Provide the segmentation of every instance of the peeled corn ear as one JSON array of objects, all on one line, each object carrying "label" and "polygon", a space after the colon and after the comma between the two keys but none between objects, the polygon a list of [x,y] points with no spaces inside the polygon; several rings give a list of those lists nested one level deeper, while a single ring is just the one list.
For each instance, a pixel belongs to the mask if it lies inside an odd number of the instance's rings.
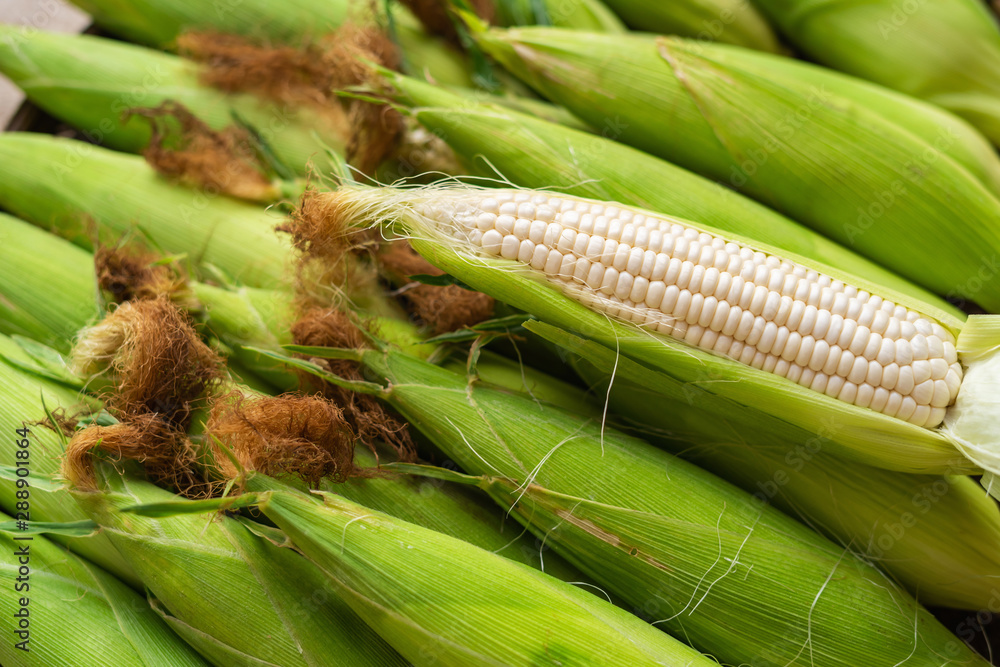
[{"label": "peeled corn ear", "polygon": [[[842,452],[863,461],[899,470],[946,472],[977,467],[961,460],[957,446],[983,466],[994,465],[1000,458],[979,448],[990,442],[979,404],[1000,357],[988,351],[1000,340],[995,317],[974,317],[968,324],[939,309],[858,278],[707,227],[621,205],[540,191],[488,190],[460,186],[404,190],[348,186],[335,193],[342,214],[359,224],[394,221],[414,236],[417,249],[474,288],[601,341],[688,382],[714,378],[707,388],[815,433],[829,433]],[[542,306],[526,287],[509,291],[498,282],[525,282],[525,272],[583,305],[586,310]],[[976,381],[963,388],[964,364],[973,368]],[[610,326],[612,318],[632,327]],[[939,428],[953,406],[946,428]]]}]

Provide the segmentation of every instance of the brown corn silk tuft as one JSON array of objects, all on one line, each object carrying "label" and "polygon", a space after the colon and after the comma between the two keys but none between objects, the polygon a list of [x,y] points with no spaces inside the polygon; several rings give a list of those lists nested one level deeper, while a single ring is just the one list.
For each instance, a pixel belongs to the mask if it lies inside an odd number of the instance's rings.
[{"label": "brown corn silk tuft", "polygon": [[[483,293],[465,289],[456,285],[438,286],[416,284],[402,291],[402,296],[410,307],[411,312],[423,322],[431,327],[436,335],[474,325],[492,317],[495,304],[494,299]],[[444,275],[443,271],[432,265],[415,252],[406,240],[398,240],[390,243],[378,254],[378,260],[391,278],[400,282],[407,280],[411,276],[422,274],[435,276]]]},{"label": "brown corn silk tuft", "polygon": [[136,300],[150,300],[165,296],[176,302],[181,301],[188,305],[194,306],[193,297],[188,291],[187,282],[174,265],[160,264],[158,255],[135,247],[119,245],[98,247],[94,255],[95,272],[99,288],[118,304]]},{"label": "brown corn silk tuft", "polygon": [[160,174],[185,185],[257,202],[270,202],[278,197],[278,191],[266,176],[261,167],[249,133],[244,129],[234,125],[216,132],[180,104],[168,101],[156,107],[130,109],[129,114],[150,120],[151,140],[143,154],[149,164]]},{"label": "brown corn silk tuft", "polygon": [[133,416],[128,421],[109,426],[92,426],[76,432],[68,444],[62,463],[62,476],[75,488],[82,491],[92,491],[97,489],[93,466],[95,456],[116,464],[127,460],[141,463],[150,480],[159,485],[171,488],[188,497],[206,497],[214,495],[218,483],[213,483],[198,473],[198,452],[184,434],[157,414],[148,413]]},{"label": "brown corn silk tuft", "polygon": [[[229,448],[244,470],[254,470],[270,476],[295,475],[314,488],[324,477],[340,483],[352,478],[373,476],[374,471],[354,465],[354,448],[357,438],[343,411],[332,402],[320,396],[289,395],[249,399],[239,395],[224,397],[215,402],[206,426],[206,436],[214,447],[223,446]],[[232,480],[239,473],[225,455],[215,455],[215,459],[221,464],[224,476]]]},{"label": "brown corn silk tuft", "polygon": [[71,412],[62,406],[51,409],[44,419],[32,422],[30,424],[44,427],[56,433],[61,434],[68,438],[74,436],[81,416],[89,415],[91,411],[87,408],[81,408],[75,411]]},{"label": "brown corn silk tuft", "polygon": [[[455,21],[452,17],[448,8],[449,3],[444,0],[399,0],[406,7],[417,17],[428,33],[439,36],[456,46],[461,48],[462,44],[457,31]],[[469,0],[469,4],[474,13],[488,23],[492,23],[496,14],[496,8],[493,0]]]},{"label": "brown corn silk tuft", "polygon": [[[401,461],[415,461],[415,447],[406,422],[392,415],[384,405],[374,397],[347,390],[319,380],[313,374],[301,373],[300,377],[303,384],[319,391],[342,408],[345,419],[354,429],[359,439],[369,447],[373,449],[376,442],[384,442],[392,447]],[[362,349],[368,346],[366,338],[345,313],[332,308],[312,308],[304,312],[291,328],[293,341],[298,345],[351,349]],[[349,380],[363,380],[359,364],[351,360],[313,359],[311,360],[336,375]]]},{"label": "brown corn silk tuft", "polygon": [[276,230],[290,234],[293,245],[300,253],[297,269],[296,289],[301,307],[306,308],[329,304],[337,299],[331,293],[348,287],[363,290],[373,287],[378,279],[377,273],[370,263],[359,261],[358,255],[364,255],[374,243],[372,233],[366,230],[355,231],[346,228],[336,200],[321,195],[318,191],[310,189],[304,193],[297,208]]},{"label": "brown corn silk tuft", "polygon": [[107,370],[113,388],[104,392],[105,405],[119,419],[125,421],[137,416],[151,414],[180,429],[186,429],[193,406],[200,401],[210,386],[223,376],[223,360],[199,339],[188,317],[163,296],[150,300],[130,301],[121,305],[98,324],[85,330],[72,351],[74,371],[85,378]]},{"label": "brown corn silk tuft", "polygon": [[378,28],[348,24],[313,43],[297,46],[273,46],[257,44],[243,37],[214,32],[190,32],[178,37],[179,52],[207,66],[201,76],[205,83],[228,92],[249,92],[288,106],[309,105],[325,112],[335,127],[340,127],[347,146],[347,159],[363,173],[370,174],[395,150],[405,126],[401,114],[386,106],[359,100],[338,98],[337,91],[362,83],[369,78],[370,62],[392,69],[399,69],[401,59],[398,50],[390,38]]}]

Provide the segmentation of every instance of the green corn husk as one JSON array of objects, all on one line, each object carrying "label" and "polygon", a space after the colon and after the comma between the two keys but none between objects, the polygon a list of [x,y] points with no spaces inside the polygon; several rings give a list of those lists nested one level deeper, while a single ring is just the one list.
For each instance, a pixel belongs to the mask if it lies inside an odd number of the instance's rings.
[{"label": "green corn husk", "polygon": [[[20,667],[30,665],[63,665],[67,667],[89,667],[100,664],[124,667],[147,667],[151,665],[202,666],[208,665],[164,624],[143,598],[107,572],[39,535],[25,535],[0,531],[0,545],[6,557],[0,563],[0,569],[7,584],[0,595],[0,611],[6,620],[9,635],[0,647],[0,658],[7,667]],[[18,614],[21,609],[21,597],[30,601],[23,608],[27,615],[28,635],[18,636]],[[19,555],[26,548],[30,573],[19,584]],[[26,639],[23,650],[17,644]],[[0,514],[2,521],[11,518]]]},{"label": "green corn husk", "polygon": [[230,367],[236,366],[247,370],[278,390],[291,390],[298,387],[298,378],[286,369],[252,351],[248,347],[270,348],[292,342],[289,326],[294,320],[290,294],[283,291],[241,287],[221,288],[194,281],[191,285],[192,292],[203,309],[202,319],[207,333],[225,345]]},{"label": "green corn husk", "polygon": [[857,3],[834,0],[812,3],[789,0],[758,0],[757,4],[789,41],[813,59],[828,66],[935,103],[969,120],[996,143],[1000,143],[1000,36],[995,18],[984,4],[973,0],[940,0],[902,4],[885,0]]},{"label": "green corn husk", "polygon": [[480,46],[545,95],[592,123],[611,118],[621,125],[620,139],[712,178],[724,181],[940,295],[971,300],[992,311],[1000,310],[1000,281],[983,279],[995,271],[993,255],[1000,247],[1000,200],[969,171],[934,147],[937,137],[920,137],[854,100],[823,90],[821,76],[801,78],[795,87],[783,73],[776,81],[762,74],[756,65],[742,66],[724,47],[669,38],[611,36],[536,28],[480,33]]},{"label": "green corn husk", "polygon": [[[37,423],[61,409],[71,416],[80,408],[97,409],[96,403],[80,395],[76,389],[26,369],[38,369],[41,365],[14,339],[0,335],[0,425],[7,436],[1,449],[3,470],[0,474],[0,508],[12,514],[17,513],[17,463],[20,449],[14,436],[16,429],[29,427],[28,468],[31,474],[26,478],[30,494],[30,513],[28,519],[34,522],[65,524],[87,521],[87,517],[77,506],[70,495],[54,478],[58,472],[64,444],[54,431]],[[141,590],[141,583],[104,534],[77,537],[54,535],[53,539],[136,588]]]},{"label": "green corn husk", "polygon": [[498,0],[495,4],[498,24],[509,26],[526,25],[547,25],[594,32],[623,33],[628,30],[615,13],[610,10],[603,0],[541,0]]},{"label": "green corn husk", "polygon": [[346,606],[319,570],[293,552],[277,546],[247,530],[237,519],[222,516],[215,520],[189,515],[161,518],[139,517],[122,513],[120,509],[146,503],[181,502],[176,495],[98,465],[101,491],[75,494],[81,507],[106,533],[124,558],[131,563],[154,599],[153,605],[171,628],[216,666],[239,664],[382,666],[406,663]]},{"label": "green corn husk", "polygon": [[[463,541],[512,561],[541,570],[563,581],[580,582],[586,580],[583,574],[539,543],[515,521],[507,519],[486,496],[477,490],[448,482],[392,475],[387,477],[357,478],[341,483],[322,483],[323,492],[340,495],[350,501],[416,525]],[[362,447],[355,451],[355,464],[365,467],[373,467],[378,463],[374,454]]]},{"label": "green corn husk", "polygon": [[322,569],[356,612],[382,634],[414,665],[600,665],[712,665],[712,661],[593,594],[448,536],[385,515],[325,493],[320,504],[298,495],[275,492],[260,495],[260,508],[318,568]]},{"label": "green corn husk", "polygon": [[273,230],[282,217],[250,204],[167,183],[141,157],[125,155],[76,141],[28,133],[4,133],[0,139],[0,206],[39,226],[54,228],[63,236],[85,247],[93,246],[87,225],[91,219],[98,225],[99,236],[113,244],[119,237],[137,230],[157,249],[167,253],[186,253],[191,265],[203,275],[209,266],[217,268],[235,280],[252,287],[277,287],[287,283],[290,243]]},{"label": "green corn husk", "polygon": [[455,373],[467,375],[470,382],[485,382],[495,387],[524,394],[534,399],[571,411],[594,415],[601,405],[575,385],[552,376],[524,363],[516,362],[489,350],[481,350],[473,366],[469,361],[451,358],[439,365]]},{"label": "green corn husk", "polygon": [[567,194],[619,202],[665,212],[755,240],[836,267],[927,301],[958,315],[958,310],[891,272],[767,208],[724,187],[647,154],[602,137],[535,119],[525,114],[485,104],[475,104],[414,79],[383,70],[382,74],[395,92],[391,93],[397,102],[414,105],[410,113],[422,124],[442,137],[460,157],[486,175],[493,170],[521,187],[557,189]]},{"label": "green corn husk", "polygon": [[663,2],[659,0],[604,0],[632,29],[654,33],[695,38],[701,41],[717,41],[770,52],[779,52],[781,48],[777,36],[768,22],[750,0],[675,0],[671,2]]},{"label": "green corn husk", "polygon": [[824,90],[853,101],[876,112],[884,118],[932,144],[934,149],[950,157],[967,169],[996,195],[1000,193],[1000,164],[994,147],[977,129],[958,116],[923,101],[912,98],[885,87],[801,61],[788,58],[779,58],[738,48],[718,46],[713,54],[722,62],[742,67],[761,76],[793,87],[803,80],[812,80]]},{"label": "green corn husk", "polygon": [[[441,450],[467,471],[482,478],[468,480],[479,484],[547,544],[651,621],[726,664],[746,664],[762,658],[770,664],[824,666],[893,665],[902,661],[913,665],[984,664],[905,593],[895,589],[876,569],[769,506],[688,463],[611,428],[549,406],[538,406],[527,397],[480,387],[468,388],[463,377],[392,350],[358,353],[365,366],[385,384],[372,390],[398,410]],[[288,524],[293,543],[301,539]]]},{"label": "green corn husk", "polygon": [[[362,0],[292,0],[278,4],[264,0],[228,0],[222,5],[212,5],[193,0],[72,0],[74,4],[88,12],[100,26],[131,41],[162,47],[172,47],[180,33],[189,30],[213,30],[283,43],[299,44],[302,40],[336,30],[346,23],[389,25],[390,19],[382,13],[373,16],[372,10],[377,6]],[[416,18],[405,8],[393,3],[391,17],[392,35],[402,51],[410,70],[417,74],[427,72],[433,79],[446,85],[470,85],[472,81],[468,66],[459,54],[424,32]]]},{"label": "green corn husk", "polygon": [[[9,215],[0,214],[0,242],[8,251],[4,276],[0,283],[0,333],[25,336],[63,352],[68,352],[69,342],[79,329],[99,314],[92,256],[75,246]],[[47,286],[58,286],[58,290],[45,296],[55,298],[42,298]]]},{"label": "green corn husk", "polygon": [[152,130],[148,121],[140,117],[122,118],[133,107],[155,107],[168,100],[181,104],[216,131],[234,124],[234,114],[260,134],[280,162],[301,176],[306,174],[311,161],[324,173],[331,168],[323,148],[343,152],[349,130],[344,121],[305,107],[292,108],[264,100],[251,94],[227,94],[199,82],[200,66],[184,58],[103,38],[36,31],[27,33],[13,27],[0,25],[0,71],[17,84],[31,101],[49,113],[79,128],[90,140],[119,150],[138,153],[149,145]]},{"label": "green corn husk", "polygon": [[[603,346],[552,328],[541,327],[549,339],[561,341],[558,350],[573,350],[568,361],[614,414],[603,416],[604,404],[595,404],[588,393],[528,367],[534,394],[510,382],[492,382],[547,401],[582,416],[612,420],[615,415],[627,421],[615,425],[629,430],[741,488],[871,560],[926,604],[964,609],[987,608],[993,588],[985,585],[1000,569],[996,546],[1000,544],[1000,519],[995,502],[984,494],[978,483],[966,476],[910,475],[883,470],[841,459],[823,451],[822,442],[779,442],[771,437],[750,437],[738,422],[721,416],[737,408],[692,385],[683,385]],[[465,366],[450,361],[442,366],[462,375]],[[493,376],[492,369],[480,375],[489,382]]]},{"label": "green corn husk", "polygon": [[[450,224],[422,215],[421,205],[446,203],[448,196],[468,197],[475,189],[470,186],[407,188],[377,188],[346,185],[331,196],[336,197],[345,224],[365,227],[383,222],[398,225],[397,233],[410,233],[413,247],[433,264],[470,287],[531,314],[542,321],[592,339],[682,383],[697,383],[713,394],[745,407],[747,424],[757,430],[762,419],[772,425],[771,436],[800,443],[819,436],[830,452],[865,464],[910,473],[961,474],[1000,470],[1000,453],[996,451],[998,363],[997,342],[1000,338],[1000,317],[978,314],[965,319],[867,280],[739,236],[681,220],[674,221],[812,269],[922,314],[957,336],[958,359],[967,368],[956,403],[949,409],[943,425],[932,430],[830,397],[775,374],[763,371],[590,309],[545,279],[544,275],[518,262],[491,258],[452,236]],[[634,212],[671,221],[669,216],[633,208]]]},{"label": "green corn husk", "polygon": [[[0,215],[0,236],[9,251],[8,271],[0,281],[0,334],[26,336],[64,353],[68,352],[73,339],[79,331],[101,315],[93,255],[64,239],[11,216]],[[193,317],[204,325],[206,335],[216,338],[226,348],[233,363],[230,368],[243,380],[265,389],[245,370],[250,368],[271,386],[294,388],[298,380],[278,364],[264,360],[242,346],[271,347],[292,342],[287,330],[292,318],[288,293],[280,291],[241,287],[221,288],[193,281],[187,284],[195,302],[185,299],[178,305],[189,309]],[[54,282],[62,287],[54,291],[47,289]]]},{"label": "green corn husk", "polygon": [[966,476],[909,475],[874,468],[837,458],[824,451],[823,443],[811,440],[782,442],[764,434],[752,435],[735,420],[723,418],[723,410],[739,410],[693,385],[683,385],[605,347],[549,328],[547,334],[560,340],[565,349],[576,349],[573,365],[608,400],[610,409],[655,443],[734,484],[868,558],[916,595],[924,604],[969,609],[987,608],[993,589],[987,584],[999,571],[1000,519],[995,502],[983,493],[979,484]]}]

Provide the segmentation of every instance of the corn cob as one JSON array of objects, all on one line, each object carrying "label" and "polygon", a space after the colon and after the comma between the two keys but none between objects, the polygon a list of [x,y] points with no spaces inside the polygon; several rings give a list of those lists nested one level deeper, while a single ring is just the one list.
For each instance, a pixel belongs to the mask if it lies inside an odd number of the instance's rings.
[{"label": "corn cob", "polygon": [[345,150],[347,125],[313,109],[284,107],[249,94],[227,94],[198,82],[199,65],[180,57],[102,38],[41,32],[25,33],[13,27],[0,25],[0,71],[20,86],[30,100],[51,114],[79,128],[91,140],[119,150],[139,152],[149,144],[152,129],[144,118],[133,116],[123,120],[122,116],[133,107],[154,107],[167,100],[178,102],[215,130],[233,125],[234,113],[259,132],[283,164],[300,175],[306,174],[309,161],[316,161],[322,170],[329,169],[322,149],[324,145],[338,152]]},{"label": "corn cob", "polygon": [[998,568],[995,545],[1000,539],[1000,520],[994,503],[970,477],[911,475],[882,470],[840,459],[825,452],[820,441],[780,441],[769,435],[767,425],[759,422],[759,435],[751,435],[735,413],[739,409],[692,385],[685,385],[600,345],[547,327],[543,334],[576,351],[572,363],[600,396],[607,396],[610,409],[644,437],[747,491],[831,538],[865,556],[926,603],[973,610],[987,607],[993,590],[982,583]]},{"label": "corn cob", "polygon": [[[0,595],[0,610],[8,624],[8,638],[0,646],[0,660],[8,667],[35,665],[61,665],[77,667],[105,664],[127,667],[146,667],[150,665],[203,666],[208,665],[157,617],[146,601],[120,581],[98,567],[58,546],[44,537],[35,535],[29,537],[0,531],[0,546],[8,556],[0,562],[0,568],[9,584]],[[31,574],[19,573],[19,553],[26,553]]]},{"label": "corn cob", "polygon": [[[174,47],[179,35],[188,30],[213,30],[283,43],[299,43],[307,36],[314,36],[333,31],[348,23],[388,25],[390,17],[379,11],[374,11],[376,6],[360,0],[336,0],[329,2],[310,0],[294,0],[276,5],[265,0],[243,0],[215,7],[193,0],[178,3],[166,0],[72,0],[92,16],[97,24],[132,41],[162,47]],[[471,85],[469,69],[458,54],[424,32],[415,17],[403,7],[393,3],[391,7],[391,20],[394,36],[405,55],[410,70],[416,74],[429,73],[435,80],[447,85]]]},{"label": "corn cob", "polygon": [[[442,137],[461,158],[474,166],[481,155],[489,169],[480,171],[487,176],[495,170],[515,184],[530,188],[556,188],[568,194],[624,203],[663,212],[752,239],[867,278],[956,314],[960,311],[891,272],[763,206],[730,190],[647,154],[594,134],[567,129],[520,113],[485,104],[471,104],[467,100],[414,79],[382,71],[394,102],[416,106],[410,112],[419,122]],[[613,125],[600,128],[604,132],[615,132]]]},{"label": "corn cob", "polygon": [[611,117],[622,126],[620,139],[710,177],[724,181],[939,294],[974,301],[990,311],[1000,310],[1000,282],[984,279],[993,273],[992,255],[1000,246],[1000,230],[991,222],[1000,216],[1000,200],[966,169],[935,147],[951,141],[946,127],[938,137],[920,137],[853,100],[822,90],[820,77],[801,78],[795,87],[783,75],[777,82],[714,54],[721,48],[708,44],[695,45],[679,39],[590,35],[552,29],[526,28],[506,31],[492,30],[479,36],[481,46],[531,85],[592,123]]},{"label": "corn cob", "polygon": [[632,29],[646,32],[695,38],[701,41],[714,41],[733,44],[764,51],[779,52],[781,48],[773,29],[757,8],[748,0],[685,0],[677,2],[663,3],[656,0],[604,0]]},{"label": "corn cob", "polygon": [[[990,445],[995,406],[991,406],[998,318],[973,315],[967,322],[899,293],[732,234],[622,205],[542,192],[469,188],[382,189],[347,186],[330,196],[347,224],[369,225],[385,219],[419,237],[413,246],[433,263],[469,285],[554,324],[577,331],[684,382],[710,382],[707,390],[781,419],[792,438],[820,433],[837,453],[882,467],[913,472],[954,473],[999,465]],[[627,328],[611,318],[632,322]]]},{"label": "corn cob", "polygon": [[818,62],[937,104],[969,120],[996,143],[1000,142],[1000,39],[995,18],[983,4],[972,0],[937,0],[906,5],[885,1],[858,3],[831,1],[807,5],[793,0],[762,0],[757,4],[789,41]]},{"label": "corn cob", "polygon": [[[64,448],[59,436],[48,427],[32,424],[47,419],[46,410],[51,414],[64,410],[71,416],[79,408],[96,408],[94,401],[79,396],[76,391],[53,380],[30,374],[17,364],[37,368],[37,362],[13,339],[0,335],[0,424],[6,436],[1,452],[5,464],[14,467],[18,450],[13,435],[17,429],[29,427],[29,466],[32,476],[28,481],[31,499],[29,520],[38,522],[69,523],[84,521],[88,518],[77,506],[66,490],[46,487],[43,482],[52,478],[59,470],[59,458]],[[54,540],[140,590],[139,580],[103,534],[86,537],[68,537],[53,535]],[[6,471],[0,483],[0,508],[12,514],[17,512],[16,471]]]},{"label": "corn cob", "polygon": [[[538,406],[528,397],[467,385],[464,378],[392,350],[357,353],[370,372],[384,383],[376,392],[416,425],[436,446],[468,472],[482,476],[478,483],[551,547],[650,620],[725,664],[744,664],[762,660],[781,665],[843,666],[896,664],[939,665],[949,659],[958,664],[984,664],[908,596],[888,585],[883,575],[805,527],[732,486],[641,441],[550,406]],[[919,627],[920,641],[914,642],[914,627]],[[299,539],[289,522],[292,542]]]},{"label": "corn cob", "polygon": [[450,537],[405,522],[331,495],[322,495],[323,505],[293,494],[271,493],[260,496],[260,509],[287,534],[295,546],[323,570],[359,614],[389,640],[413,665],[537,665],[541,662],[564,665],[663,665],[707,666],[715,663],[594,595]]}]

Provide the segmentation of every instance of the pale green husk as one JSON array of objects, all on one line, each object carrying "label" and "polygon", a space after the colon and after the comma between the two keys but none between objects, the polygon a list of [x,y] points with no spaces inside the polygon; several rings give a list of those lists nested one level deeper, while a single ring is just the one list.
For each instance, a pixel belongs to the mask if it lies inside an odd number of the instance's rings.
[{"label": "pale green husk", "polygon": [[1000,515],[993,500],[987,497],[971,477],[914,475],[878,469],[830,455],[821,438],[781,441],[765,422],[756,430],[745,428],[739,415],[740,407],[705,391],[697,385],[680,383],[606,347],[535,321],[529,325],[533,331],[575,353],[575,367],[601,397],[607,396],[610,409],[649,440],[735,484],[858,553],[864,554],[926,604],[968,609],[986,608],[994,592],[990,583],[999,569]]},{"label": "pale green husk", "polygon": [[969,458],[992,473],[997,474],[1000,470],[1000,421],[997,417],[1000,412],[1000,316],[971,316],[958,338],[957,347],[961,357],[969,362],[956,402],[947,413],[943,429]]},{"label": "pale green husk", "polygon": [[[98,407],[96,402],[80,395],[78,389],[57,381],[45,373],[46,365],[33,356],[14,339],[0,335],[0,427],[6,435],[0,448],[3,470],[0,481],[0,508],[12,514],[17,511],[16,467],[19,448],[14,433],[25,426],[30,429],[28,453],[30,475],[30,521],[62,524],[86,521],[87,517],[76,505],[69,493],[61,488],[61,483],[57,480],[64,443],[52,429],[36,423],[61,410],[71,416],[83,409],[86,415]],[[99,534],[83,537],[70,537],[54,534],[53,539],[135,587],[141,588],[139,580],[105,536]]]},{"label": "pale green husk", "polygon": [[1000,249],[1000,200],[969,170],[935,146],[941,137],[918,135],[879,112],[877,107],[823,88],[822,74],[795,76],[789,67],[770,77],[756,66],[731,57],[724,47],[672,38],[590,35],[541,27],[481,32],[479,45],[532,86],[592,124],[613,118],[622,129],[618,139],[737,188],[940,295],[974,301],[990,311],[1000,311],[1000,281],[987,279],[996,275],[995,255]]},{"label": "pale green husk", "polygon": [[[0,546],[5,556],[0,562],[0,570],[6,583],[0,594],[0,609],[7,627],[7,636],[0,646],[0,658],[7,667],[21,667],[31,665],[57,665],[69,667],[91,667],[99,664],[120,667],[149,667],[153,665],[195,667],[208,665],[158,617],[144,598],[104,570],[39,535],[33,535],[30,540],[19,539],[23,534],[0,532]],[[28,633],[26,637],[17,637],[18,621],[13,615],[21,608],[21,598],[27,599]],[[25,548],[29,549],[28,564],[30,572],[21,584],[14,584],[19,575],[19,559],[15,554]],[[15,643],[27,638],[26,651],[16,648]],[[0,514],[0,520],[9,520],[9,516]],[[16,591],[15,585],[25,587]]]},{"label": "pale green husk", "polygon": [[717,41],[765,51],[778,52],[781,48],[773,29],[750,0],[672,0],[668,3],[661,0],[604,0],[632,29],[653,33],[689,37],[704,41]]},{"label": "pale green husk", "polygon": [[347,607],[319,570],[293,552],[252,533],[236,519],[223,516],[215,519],[194,515],[153,518],[121,513],[121,509],[144,503],[187,502],[144,481],[119,474],[108,466],[98,465],[101,491],[75,494],[81,507],[102,528],[125,559],[133,566],[154,599],[154,605],[167,623],[214,665],[341,665],[345,667],[402,665],[406,663]]},{"label": "pale green husk", "polygon": [[[79,329],[99,315],[97,287],[92,256],[74,245],[12,216],[0,214],[0,244],[6,250],[5,269],[0,282],[0,333],[24,336],[68,353],[70,342]],[[57,290],[48,290],[55,285]]]},{"label": "pale green husk", "polygon": [[[585,580],[584,575],[561,558],[539,544],[514,521],[509,520],[485,495],[475,489],[438,480],[398,476],[390,472],[389,477],[355,478],[341,484],[324,483],[323,490],[343,497],[353,502],[413,524],[453,537],[515,562],[539,569],[563,581],[580,582]],[[355,463],[368,468],[377,464],[376,458],[366,448],[358,447],[355,454]],[[382,452],[384,464],[389,458]]]},{"label": "pale green husk", "polygon": [[468,472],[482,476],[478,483],[540,538],[649,620],[727,664],[747,664],[760,657],[775,664],[819,667],[894,664],[941,665],[942,655],[959,664],[983,664],[906,594],[896,590],[874,567],[740,490],[641,441],[559,409],[538,405],[528,397],[481,387],[468,388],[465,378],[391,350],[363,353],[364,364],[386,384],[379,394],[418,427],[436,446]]},{"label": "pale green husk", "polygon": [[[381,11],[381,6],[361,0],[288,0],[278,3],[267,0],[222,0],[218,3],[207,3],[200,0],[72,0],[91,15],[99,25],[132,41],[164,47],[172,47],[178,35],[187,30],[215,30],[264,40],[296,44],[332,32],[346,23],[367,23],[375,20],[371,13],[373,7]],[[471,85],[469,68],[460,55],[423,31],[416,18],[400,5],[392,3],[393,34],[402,51],[409,70],[416,75],[427,73],[435,80],[446,85]],[[386,26],[390,22],[380,13],[377,19],[379,25]]]},{"label": "pale green husk", "polygon": [[273,493],[262,495],[260,508],[312,562],[322,569],[355,611],[393,644],[413,665],[494,665],[527,666],[540,664],[629,666],[662,664],[706,667],[715,663],[595,595],[446,535],[413,525],[328,494],[321,495],[322,505],[292,494]]},{"label": "pale green husk", "polygon": [[623,33],[627,30],[621,19],[600,0],[524,0],[496,0],[495,4],[498,24],[510,26],[540,24],[596,32]]},{"label": "pale green husk", "polygon": [[155,107],[168,100],[179,103],[215,130],[234,125],[234,114],[257,131],[286,167],[303,176],[313,162],[322,174],[331,169],[323,148],[344,151],[349,131],[345,121],[304,106],[293,108],[247,94],[228,94],[199,82],[201,66],[184,58],[125,43],[86,35],[71,35],[34,31],[27,34],[14,27],[0,25],[0,72],[15,82],[32,102],[54,116],[77,127],[91,140],[115,149],[138,153],[150,143],[150,124],[145,118],[122,116],[133,107]]},{"label": "pale green husk", "polygon": [[796,48],[823,64],[927,100],[964,117],[977,126],[996,143],[1000,142],[1000,36],[995,18],[985,4],[974,0],[926,0],[902,3],[891,0],[874,0],[862,3],[840,0],[809,2],[802,0],[756,0],[757,4]]},{"label": "pale green husk", "polygon": [[[290,277],[287,266],[291,250],[287,239],[273,229],[284,218],[278,213],[225,197],[175,185],[161,178],[141,157],[126,155],[81,142],[36,134],[6,133],[0,136],[0,206],[43,228],[52,228],[80,245],[91,248],[93,232],[111,245],[130,232],[159,252],[184,254],[198,276],[213,276],[212,267],[234,280],[253,287],[276,287],[286,284]],[[96,230],[87,228],[91,221],[97,225]]]}]

